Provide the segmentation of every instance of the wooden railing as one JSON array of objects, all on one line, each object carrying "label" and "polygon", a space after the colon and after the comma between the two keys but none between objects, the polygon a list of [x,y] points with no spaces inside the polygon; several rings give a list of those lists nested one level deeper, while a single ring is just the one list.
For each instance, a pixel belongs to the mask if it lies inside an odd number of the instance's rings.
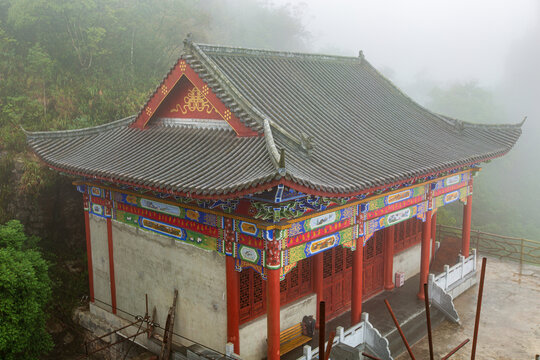
[{"label": "wooden railing", "polygon": [[[525,263],[540,265],[540,241],[531,240],[522,238],[512,237],[489,233],[471,229],[470,240],[470,246],[476,248],[479,253],[517,261],[520,263],[520,268]],[[454,237],[461,238],[462,232],[462,228],[437,224],[436,240],[442,243],[446,237]]]}]

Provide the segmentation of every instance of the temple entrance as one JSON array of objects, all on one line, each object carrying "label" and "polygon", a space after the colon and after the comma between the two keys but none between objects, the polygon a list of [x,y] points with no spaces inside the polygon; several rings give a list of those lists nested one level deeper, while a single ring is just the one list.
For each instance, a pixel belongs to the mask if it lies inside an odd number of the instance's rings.
[{"label": "temple entrance", "polygon": [[369,298],[383,290],[384,286],[384,259],[383,255],[384,247],[384,239],[382,231],[377,231],[368,241],[364,247],[363,270],[363,299]]},{"label": "temple entrance", "polygon": [[[326,304],[327,319],[331,319],[350,309],[351,299],[352,259],[352,252],[348,249],[339,246],[323,253],[323,298]],[[363,273],[363,299],[368,298],[382,291],[384,286],[384,260],[383,256],[384,242],[381,230],[369,240],[364,248]]]}]

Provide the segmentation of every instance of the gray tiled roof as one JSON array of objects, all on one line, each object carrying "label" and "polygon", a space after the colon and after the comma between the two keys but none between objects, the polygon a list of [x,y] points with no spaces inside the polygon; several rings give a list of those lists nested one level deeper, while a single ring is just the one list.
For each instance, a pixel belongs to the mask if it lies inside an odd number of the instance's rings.
[{"label": "gray tiled roof", "polygon": [[[30,147],[48,164],[67,171],[171,191],[210,196],[231,193],[282,178],[307,188],[334,194],[352,193],[490,159],[504,154],[509,151],[521,134],[521,125],[485,125],[471,124],[432,113],[411,100],[385,78],[363,58],[301,54],[223,47],[187,43],[183,57],[242,122],[265,136],[245,138],[236,137],[234,132],[209,125],[198,128],[153,123],[145,130],[129,128],[130,118],[105,126],[72,132],[28,133]],[[285,171],[279,171],[279,152],[285,148]]]}]

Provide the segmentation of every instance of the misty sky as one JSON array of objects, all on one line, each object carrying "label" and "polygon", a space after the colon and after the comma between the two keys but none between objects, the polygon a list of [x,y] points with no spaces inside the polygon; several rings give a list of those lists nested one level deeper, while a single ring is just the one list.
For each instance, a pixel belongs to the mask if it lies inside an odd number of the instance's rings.
[{"label": "misty sky", "polygon": [[477,80],[482,85],[489,87],[499,82],[512,45],[533,29],[540,20],[539,2],[535,0],[442,0],[393,0],[369,1],[337,0],[271,0],[275,5],[291,4],[302,18],[305,25],[311,36],[311,47],[312,51],[356,56],[361,48],[369,61],[379,69],[389,68],[393,70],[395,79],[407,82],[419,76],[441,82]]}]

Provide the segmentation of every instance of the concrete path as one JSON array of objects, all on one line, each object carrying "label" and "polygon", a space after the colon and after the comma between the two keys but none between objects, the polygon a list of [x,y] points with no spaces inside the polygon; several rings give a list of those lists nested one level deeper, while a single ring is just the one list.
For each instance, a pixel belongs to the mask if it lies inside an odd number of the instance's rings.
[{"label": "concrete path", "polygon": [[[534,359],[536,354],[540,354],[540,266],[524,265],[521,276],[518,263],[502,261],[496,258],[488,258],[481,315],[476,359]],[[433,337],[435,354],[435,359],[439,359],[464,340],[470,337],[471,341],[450,359],[470,359],[478,292],[478,285],[463,293],[454,301],[461,320],[461,325],[453,324],[447,321],[437,327],[434,331]],[[426,337],[412,347],[416,359],[429,359],[428,341]],[[400,360],[409,359],[408,353],[404,353],[396,359]],[[479,256],[478,265],[478,278],[481,270],[481,256]]]}]

